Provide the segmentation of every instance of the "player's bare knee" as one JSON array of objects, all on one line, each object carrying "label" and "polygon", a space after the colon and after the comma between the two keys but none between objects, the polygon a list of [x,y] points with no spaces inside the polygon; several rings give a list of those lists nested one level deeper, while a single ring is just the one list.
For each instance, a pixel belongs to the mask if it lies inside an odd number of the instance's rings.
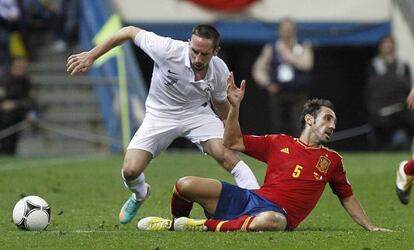
[{"label": "player's bare knee", "polygon": [[272,224],[271,228],[272,226],[273,231],[281,231],[286,229],[287,225],[287,221],[286,217],[282,214],[280,213],[274,212],[272,216],[273,217]]},{"label": "player's bare knee", "polygon": [[258,214],[255,218],[250,225],[249,228],[250,231],[280,231],[285,230],[287,223],[286,217],[283,214],[272,211],[268,211]]},{"label": "player's bare knee", "polygon": [[183,177],[176,181],[176,188],[179,190],[180,194],[185,196],[189,194],[193,188],[193,186],[195,182],[195,177],[191,176],[185,176],[187,177]]},{"label": "player's bare knee", "polygon": [[271,211],[273,212],[266,212],[265,216],[268,222],[269,223],[265,226],[268,227],[264,230],[274,231],[278,231],[285,230],[287,223],[286,217],[283,214],[275,212]]},{"label": "player's bare knee", "polygon": [[132,160],[128,161],[125,161],[123,165],[123,174],[124,178],[128,180],[136,178],[142,172],[136,162]]}]

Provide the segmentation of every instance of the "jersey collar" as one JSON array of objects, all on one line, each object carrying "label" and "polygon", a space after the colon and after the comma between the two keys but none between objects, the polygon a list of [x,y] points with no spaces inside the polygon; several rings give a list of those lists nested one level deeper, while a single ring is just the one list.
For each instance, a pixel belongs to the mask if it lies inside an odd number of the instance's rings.
[{"label": "jersey collar", "polygon": [[310,146],[301,141],[299,138],[294,138],[295,141],[301,146],[307,149],[319,149],[323,146],[322,145],[314,146]]}]

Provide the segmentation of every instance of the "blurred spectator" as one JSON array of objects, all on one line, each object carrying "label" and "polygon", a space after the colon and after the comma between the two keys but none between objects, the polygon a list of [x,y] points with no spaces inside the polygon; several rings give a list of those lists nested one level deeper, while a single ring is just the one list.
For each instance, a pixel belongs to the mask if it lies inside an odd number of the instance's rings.
[{"label": "blurred spectator", "polygon": [[4,74],[5,69],[9,66],[10,62],[9,44],[10,38],[10,32],[15,24],[20,18],[20,12],[16,0],[0,0],[0,74]]},{"label": "blurred spectator", "polygon": [[45,28],[51,28],[55,21],[58,11],[57,5],[55,0],[19,0],[21,6],[24,22],[31,28],[29,29],[35,30]]},{"label": "blurred spectator", "polygon": [[297,40],[297,36],[296,23],[292,20],[287,18],[280,21],[278,28],[279,38],[275,43],[267,44],[263,47],[262,51],[253,66],[253,77],[257,84],[263,87],[268,91],[269,97],[268,103],[269,107],[270,129],[269,133],[286,133],[298,137],[301,130],[301,124],[298,123],[304,103],[308,100],[309,94],[309,87],[311,80],[310,70],[313,68],[313,51],[310,44],[300,44]]},{"label": "blurred spectator", "polygon": [[373,128],[373,132],[371,135],[370,140],[375,149],[386,150],[409,149],[412,133],[414,126],[414,118],[412,112],[408,110],[406,103],[407,96],[409,95],[411,88],[411,80],[410,71],[408,65],[396,57],[396,52],[395,43],[392,37],[386,36],[380,40],[378,48],[378,55],[372,59],[369,69],[369,75],[365,92],[365,98],[368,114],[369,112],[369,121]]},{"label": "blurred spectator", "polygon": [[80,1],[78,0],[18,0],[22,9],[24,21],[32,30],[39,29],[48,29],[52,30],[53,42],[51,49],[55,52],[64,52],[66,49],[68,44],[77,38],[78,30],[78,17]]},{"label": "blurred spectator", "polygon": [[9,64],[9,57],[10,59],[9,50],[9,32],[0,26],[0,76],[4,74]]},{"label": "blurred spectator", "polygon": [[68,43],[70,43],[76,33],[77,35],[77,28],[78,22],[77,24],[79,9],[79,0],[57,0],[57,7],[58,7],[55,25],[53,29],[54,35],[55,40],[52,49],[57,52],[62,52],[66,50]]},{"label": "blurred spectator", "polygon": [[[0,131],[10,127],[24,120],[28,112],[32,108],[32,103],[29,95],[30,93],[31,83],[27,75],[28,62],[26,58],[15,58],[12,63],[8,73],[0,78]],[[19,132],[18,132],[4,138],[0,138],[0,155],[15,155],[17,143],[19,136]]]}]

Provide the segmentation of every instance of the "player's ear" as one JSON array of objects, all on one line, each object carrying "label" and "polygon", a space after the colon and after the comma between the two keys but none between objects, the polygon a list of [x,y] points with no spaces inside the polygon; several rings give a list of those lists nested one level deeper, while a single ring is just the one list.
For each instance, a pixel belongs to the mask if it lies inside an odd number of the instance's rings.
[{"label": "player's ear", "polygon": [[213,55],[216,56],[217,56],[221,48],[222,47],[218,46],[214,49]]},{"label": "player's ear", "polygon": [[314,117],[312,115],[308,114],[306,114],[304,120],[305,118],[305,123],[310,126],[314,123]]}]

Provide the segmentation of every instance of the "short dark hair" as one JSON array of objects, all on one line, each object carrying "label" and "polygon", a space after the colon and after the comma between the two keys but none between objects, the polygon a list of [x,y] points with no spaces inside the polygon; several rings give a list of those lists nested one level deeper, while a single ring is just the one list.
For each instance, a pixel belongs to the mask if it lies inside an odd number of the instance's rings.
[{"label": "short dark hair", "polygon": [[217,30],[217,29],[210,25],[205,24],[201,24],[194,27],[191,34],[194,35],[199,36],[199,37],[212,40],[213,44],[213,48],[217,48],[219,46],[220,40],[220,34]]},{"label": "short dark hair", "polygon": [[306,122],[305,121],[305,116],[308,114],[312,115],[315,118],[315,120],[320,111],[320,108],[323,106],[331,109],[334,110],[334,107],[331,101],[325,99],[321,99],[315,98],[316,99],[311,99],[307,101],[304,105],[303,110],[301,116],[301,129],[304,129],[305,127]]}]

